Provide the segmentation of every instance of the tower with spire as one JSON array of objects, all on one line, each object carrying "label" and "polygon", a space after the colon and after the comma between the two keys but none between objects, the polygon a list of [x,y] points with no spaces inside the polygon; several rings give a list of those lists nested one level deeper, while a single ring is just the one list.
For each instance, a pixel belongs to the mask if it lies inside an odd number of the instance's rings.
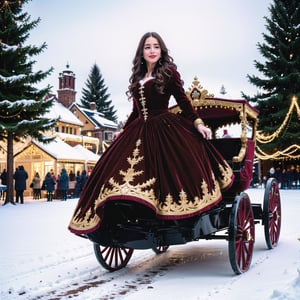
[{"label": "tower with spire", "polygon": [[62,103],[65,107],[69,108],[69,107],[73,102],[74,104],[76,99],[75,82],[75,76],[74,72],[69,69],[69,64],[66,65],[66,70],[65,70],[59,74],[59,88],[57,92],[58,92],[58,102]]}]

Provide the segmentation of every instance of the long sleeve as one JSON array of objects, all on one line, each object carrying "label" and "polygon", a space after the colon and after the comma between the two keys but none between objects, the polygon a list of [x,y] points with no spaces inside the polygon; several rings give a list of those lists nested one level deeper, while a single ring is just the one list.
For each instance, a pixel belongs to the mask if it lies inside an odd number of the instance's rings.
[{"label": "long sleeve", "polygon": [[183,115],[191,121],[193,122],[197,119],[199,119],[199,117],[197,113],[194,109],[191,103],[187,97],[183,88],[181,78],[179,73],[173,66],[171,69],[173,73],[173,74],[170,81],[170,90],[171,94],[175,97],[176,101],[183,112]]}]

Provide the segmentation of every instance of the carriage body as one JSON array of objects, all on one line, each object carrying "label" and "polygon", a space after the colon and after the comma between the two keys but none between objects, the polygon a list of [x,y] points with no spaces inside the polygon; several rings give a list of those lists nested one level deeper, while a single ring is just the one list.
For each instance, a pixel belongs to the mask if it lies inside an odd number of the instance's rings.
[{"label": "carriage body", "polygon": [[[251,204],[249,197],[244,191],[248,188],[251,182],[254,157],[256,128],[259,112],[245,100],[234,100],[215,98],[202,88],[195,77],[192,87],[187,91],[187,95],[195,109],[204,122],[211,130],[212,136],[210,141],[223,156],[232,168],[235,176],[234,182],[230,189],[222,194],[222,201],[207,212],[186,219],[176,220],[160,220],[155,217],[155,213],[149,208],[141,204],[124,201],[116,201],[108,202],[104,208],[104,218],[99,229],[87,235],[90,240],[94,242],[94,248],[96,256],[101,265],[112,272],[123,267],[128,263],[134,249],[152,249],[157,253],[165,252],[170,245],[182,244],[201,239],[224,239],[228,241],[231,266],[237,275],[248,270],[251,261],[255,238],[255,223],[261,222],[265,227],[265,235],[268,248],[274,248],[279,240],[280,226],[280,217],[281,213],[279,192],[277,183],[274,178],[268,182],[266,188],[263,207],[259,204]],[[228,129],[232,128],[236,131],[235,136],[221,136],[224,128]],[[169,109],[176,114],[182,113],[178,106],[174,106]]]}]

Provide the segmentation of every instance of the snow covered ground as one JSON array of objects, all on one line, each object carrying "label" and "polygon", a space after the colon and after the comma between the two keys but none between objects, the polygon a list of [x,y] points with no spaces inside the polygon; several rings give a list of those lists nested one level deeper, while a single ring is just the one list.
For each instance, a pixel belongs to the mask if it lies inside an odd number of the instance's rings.
[{"label": "snow covered ground", "polygon": [[[225,240],[208,241],[202,240],[178,246],[171,246],[167,252],[156,256],[152,250],[136,250],[125,269],[111,273],[102,268],[97,261],[90,241],[75,236],[66,229],[78,199],[73,199],[63,202],[28,201],[23,205],[12,205],[0,206],[0,300],[11,299],[124,299],[129,300],[152,299],[183,299],[208,300],[258,299],[295,300],[300,298],[300,190],[281,190],[282,212],[282,228],[278,247],[272,250],[267,250],[264,239],[263,226],[256,224],[256,240],[251,267],[248,272],[238,276],[233,273],[229,262],[227,244]],[[264,189],[248,189],[248,193],[252,203],[262,203]]]}]

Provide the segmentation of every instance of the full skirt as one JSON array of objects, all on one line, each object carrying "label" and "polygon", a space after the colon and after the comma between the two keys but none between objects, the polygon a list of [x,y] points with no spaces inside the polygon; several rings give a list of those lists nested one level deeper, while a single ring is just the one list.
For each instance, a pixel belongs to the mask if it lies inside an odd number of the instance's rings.
[{"label": "full skirt", "polygon": [[144,118],[139,118],[131,122],[101,157],[92,172],[85,186],[69,226],[70,230],[77,234],[86,234],[94,231],[100,226],[103,215],[103,207],[107,201],[134,201],[150,207],[155,213],[158,219],[179,219],[188,218],[204,212],[216,205],[222,198],[222,190],[228,189],[233,181],[233,173],[231,168],[210,142],[204,139],[187,119],[169,112],[164,112],[150,117],[145,123]]}]

